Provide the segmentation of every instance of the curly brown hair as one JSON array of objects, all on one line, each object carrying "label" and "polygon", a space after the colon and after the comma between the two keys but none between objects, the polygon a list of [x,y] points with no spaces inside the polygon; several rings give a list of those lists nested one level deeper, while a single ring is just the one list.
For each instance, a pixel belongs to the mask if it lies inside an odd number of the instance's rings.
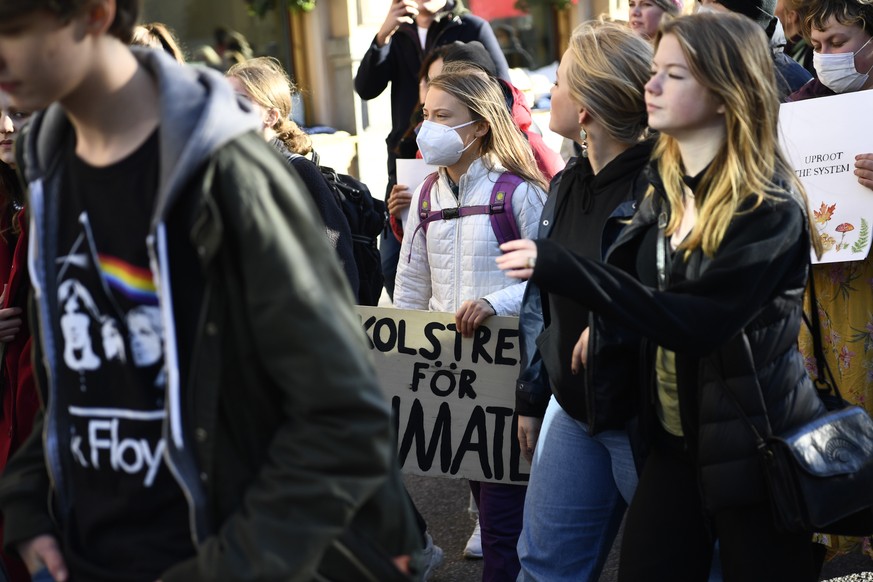
[{"label": "curly brown hair", "polygon": [[802,19],[804,35],[808,36],[812,29],[823,30],[832,16],[840,24],[847,26],[856,26],[862,29],[869,35],[873,35],[873,0],[829,0],[809,3],[808,12]]}]

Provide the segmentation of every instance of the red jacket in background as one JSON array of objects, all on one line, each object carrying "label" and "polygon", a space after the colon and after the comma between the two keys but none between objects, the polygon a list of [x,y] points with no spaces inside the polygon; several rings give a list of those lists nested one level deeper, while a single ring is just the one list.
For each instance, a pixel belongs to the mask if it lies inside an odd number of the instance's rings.
[{"label": "red jacket in background", "polygon": [[[35,416],[39,408],[39,398],[34,379],[31,357],[31,344],[32,340],[27,317],[27,300],[29,289],[27,266],[27,223],[22,210],[11,219],[7,216],[0,219],[0,279],[7,289],[0,308],[18,307],[22,309],[22,326],[15,338],[10,342],[0,345],[2,356],[2,382],[0,388],[2,399],[2,412],[0,416],[0,471],[4,470],[9,459],[18,449],[31,433]],[[0,552],[12,582],[29,582],[31,578],[20,558]],[[13,234],[11,226],[12,219],[20,230],[18,235]],[[2,547],[2,521],[0,521],[0,547]]]}]

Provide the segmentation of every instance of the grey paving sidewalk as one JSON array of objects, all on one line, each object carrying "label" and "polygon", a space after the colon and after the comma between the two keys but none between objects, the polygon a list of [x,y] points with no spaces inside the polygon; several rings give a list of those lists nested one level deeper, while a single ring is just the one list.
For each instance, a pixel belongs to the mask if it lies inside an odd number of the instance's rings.
[{"label": "grey paving sidewalk", "polygon": [[[427,521],[429,529],[435,541],[445,552],[444,563],[431,578],[431,582],[474,582],[482,579],[482,561],[463,559],[462,552],[474,523],[468,512],[469,489],[466,481],[440,478],[430,478],[407,475],[404,479],[413,499]],[[836,558],[824,565],[821,580],[829,582],[873,582],[873,560],[859,553]],[[618,563],[617,547],[613,549],[598,582],[613,582],[617,581]]]}]

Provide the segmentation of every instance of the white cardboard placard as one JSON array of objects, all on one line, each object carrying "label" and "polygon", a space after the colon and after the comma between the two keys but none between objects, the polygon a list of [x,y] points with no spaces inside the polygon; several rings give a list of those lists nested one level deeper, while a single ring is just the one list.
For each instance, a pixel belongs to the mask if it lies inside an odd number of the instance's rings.
[{"label": "white cardboard placard", "polygon": [[[438,170],[437,166],[426,164],[423,159],[396,159],[397,183],[406,185],[410,192],[414,193],[418,187],[428,175]],[[400,218],[404,224],[408,221],[409,208],[402,213]]]},{"label": "white cardboard placard", "polygon": [[402,470],[407,473],[494,482],[526,484],[530,467],[521,454],[517,441],[514,408],[515,385],[519,370],[519,346],[518,317],[489,317],[477,331],[474,338],[464,338],[455,331],[454,314],[423,311],[357,306],[361,322],[368,339],[379,379],[394,411],[397,424],[398,452]]},{"label": "white cardboard placard", "polygon": [[859,184],[854,174],[855,155],[873,152],[873,91],[861,91],[852,93],[782,104],[780,109],[779,126],[780,141],[792,167],[805,188],[809,199],[811,217],[826,249],[820,261],[813,256],[813,262],[823,263],[865,260],[870,249],[873,224],[873,191]]}]

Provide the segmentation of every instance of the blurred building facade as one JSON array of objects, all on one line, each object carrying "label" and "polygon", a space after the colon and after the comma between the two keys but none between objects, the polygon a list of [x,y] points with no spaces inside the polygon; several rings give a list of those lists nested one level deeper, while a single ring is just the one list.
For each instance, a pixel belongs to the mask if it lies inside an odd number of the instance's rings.
[{"label": "blurred building facade", "polygon": [[[277,1],[278,7],[262,17],[252,16],[244,0],[144,0],[144,21],[161,21],[173,28],[190,55],[204,45],[215,46],[214,31],[220,27],[237,31],[247,38],[255,54],[275,56],[284,64],[301,90],[302,118],[307,126],[328,126],[344,132],[341,138],[319,140],[329,147],[341,148],[349,158],[348,169],[369,184],[374,193],[384,191],[384,139],[390,128],[390,106],[387,89],[382,97],[363,103],[354,92],[353,81],[359,63],[385,18],[391,0],[320,0],[312,12],[290,12]],[[626,18],[628,0],[582,0],[565,10],[556,10],[542,1],[531,1],[530,13],[514,9],[515,0],[465,0],[465,6],[491,23],[511,66],[535,69],[554,63],[563,51],[573,27],[584,20],[604,14],[617,18]]]}]

